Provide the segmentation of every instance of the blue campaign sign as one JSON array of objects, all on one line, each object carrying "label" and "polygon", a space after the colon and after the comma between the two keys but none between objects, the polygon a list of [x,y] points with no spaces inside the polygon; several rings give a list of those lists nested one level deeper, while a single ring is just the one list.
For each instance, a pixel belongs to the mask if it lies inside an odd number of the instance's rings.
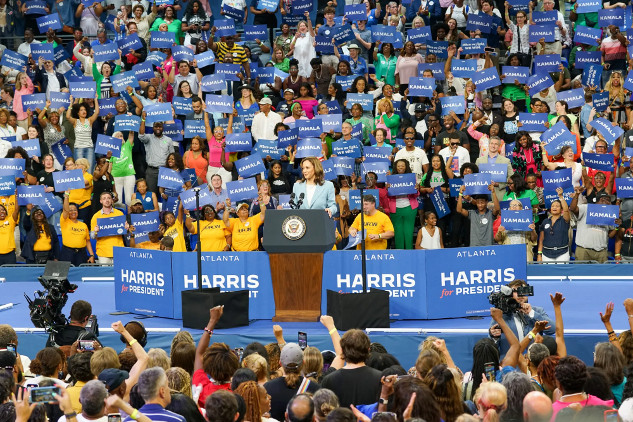
[{"label": "blue campaign sign", "polygon": [[54,46],[50,43],[41,43],[39,44],[31,43],[30,48],[31,46],[31,56],[33,60],[37,63],[40,57],[44,57],[44,60],[49,60],[54,61]]},{"label": "blue campaign sign", "polygon": [[146,118],[145,116],[147,126],[151,125],[156,122],[163,122],[172,120],[172,108],[170,103],[157,103],[146,106],[143,110],[146,114]]},{"label": "blue campaign sign", "polygon": [[565,169],[556,170],[550,171],[542,171],[542,178],[544,186],[544,190],[552,191],[556,191],[559,187],[564,189],[573,188],[572,181],[572,168],[567,168]]},{"label": "blue campaign sign", "polygon": [[51,100],[50,109],[58,109],[62,107],[68,108],[70,105],[70,94],[67,92],[50,92],[50,102]]},{"label": "blue campaign sign", "polygon": [[365,4],[361,3],[362,4],[352,4],[344,6],[344,15],[348,20],[353,22],[361,20],[367,20],[367,16]]},{"label": "blue campaign sign", "polygon": [[177,217],[179,213],[180,200],[179,197],[175,196],[170,196],[163,204],[162,210],[166,212],[166,210],[171,212]]},{"label": "blue campaign sign", "polygon": [[488,174],[491,176],[493,182],[505,183],[508,181],[507,176],[507,164],[495,163],[483,163],[478,166],[481,173]]},{"label": "blue campaign sign", "polygon": [[427,54],[435,54],[439,58],[448,58],[448,49],[449,41],[427,41]]},{"label": "blue campaign sign", "polygon": [[[395,143],[395,147],[401,149],[405,148],[404,139],[400,138],[396,138]],[[419,148],[424,149],[424,140],[415,140],[413,145]]]},{"label": "blue campaign sign", "polygon": [[389,167],[390,163],[384,162],[366,162],[361,163],[361,177],[364,179],[367,173],[372,172],[376,174],[377,178],[377,183],[385,183],[387,174],[389,171]]},{"label": "blue campaign sign", "polygon": [[22,95],[22,105],[24,110],[28,110],[35,111],[36,108],[43,109],[46,104],[46,93],[36,93],[38,94]]},{"label": "blue campaign sign", "polygon": [[363,131],[362,123],[358,123],[358,124],[353,125],[351,134],[350,134],[352,138],[354,138],[358,139],[362,138],[362,129]]},{"label": "blue campaign sign", "polygon": [[433,97],[433,93],[435,88],[436,83],[434,78],[424,77],[410,77],[408,88],[410,97],[418,96],[425,97]]},{"label": "blue campaign sign", "polygon": [[353,82],[356,77],[353,75],[344,76],[336,75],[335,78],[335,82],[340,84],[343,90],[346,91],[351,88]]},{"label": "blue campaign sign", "polygon": [[332,131],[336,132],[340,132],[342,128],[342,114],[326,114],[324,115],[315,115],[315,118],[321,120],[322,133],[329,133]]},{"label": "blue campaign sign", "polygon": [[393,39],[396,35],[396,27],[391,26],[379,25],[371,25],[372,41],[380,41],[384,43],[388,42]]},{"label": "blue campaign sign", "polygon": [[337,29],[333,37],[335,44],[337,45],[354,40],[355,40],[355,35],[352,28],[350,24],[344,24]]},{"label": "blue campaign sign", "polygon": [[327,101],[323,102],[328,108],[328,112],[331,114],[342,114],[342,111],[338,102],[339,101],[334,100],[332,101]]},{"label": "blue campaign sign", "polygon": [[194,59],[194,55],[193,51],[189,48],[185,46],[177,45],[172,46],[172,54],[173,58],[177,61],[185,60],[191,63]]},{"label": "blue campaign sign", "polygon": [[261,173],[265,173],[265,168],[263,163],[262,158],[258,153],[254,153],[250,155],[235,161],[235,165],[238,173],[240,177],[245,178],[251,177]]},{"label": "blue campaign sign", "polygon": [[344,140],[339,140],[333,143],[332,144],[332,153],[337,156],[342,156],[354,158],[361,158],[361,149],[360,142],[356,139],[351,139],[346,141]]},{"label": "blue campaign sign", "polygon": [[105,135],[98,133],[97,136],[97,141],[95,145],[95,154],[101,154],[106,155],[110,151],[112,152],[112,156],[118,158],[121,153],[122,139]]},{"label": "blue campaign sign", "polygon": [[232,19],[239,21],[244,19],[244,10],[238,8],[234,8],[228,5],[229,4],[224,4],[222,7],[223,13],[224,11],[224,16],[226,16]]},{"label": "blue campaign sign", "polygon": [[62,29],[63,25],[59,15],[59,13],[53,13],[51,14],[36,18],[36,22],[39,30],[41,34],[46,33],[50,28],[56,31]]},{"label": "blue campaign sign", "polygon": [[183,141],[183,129],[181,121],[177,119],[174,123],[170,124],[165,123],[163,126],[163,135],[169,137],[173,141]]},{"label": "blue campaign sign", "polygon": [[576,43],[598,46],[600,41],[602,37],[602,32],[600,29],[582,25],[578,25],[575,29],[575,33],[573,41]]},{"label": "blue campaign sign", "polygon": [[199,136],[206,139],[206,128],[203,120],[185,120],[184,133],[184,137],[189,139],[194,137]]},{"label": "blue campaign sign", "polygon": [[543,132],[547,129],[546,124],[548,121],[548,113],[527,113],[519,112],[519,121],[522,125],[520,129],[529,132]]},{"label": "blue campaign sign", "polygon": [[302,119],[294,121],[298,132],[299,138],[303,139],[304,138],[319,137],[323,132],[322,123],[320,119]]},{"label": "blue campaign sign", "polygon": [[159,230],[160,219],[158,211],[153,211],[151,212],[146,212],[138,214],[130,214],[131,224],[134,228],[134,234],[147,233]]},{"label": "blue campaign sign", "polygon": [[275,68],[270,66],[269,67],[259,68],[257,70],[257,77],[259,81],[260,84],[274,84],[275,82]]},{"label": "blue campaign sign", "polygon": [[[495,246],[460,248],[453,248],[424,251],[424,255],[426,278],[426,293],[428,314],[426,318],[437,318],[460,317],[483,315],[489,315],[491,305],[488,300],[489,294],[499,291],[501,286],[517,279],[527,279],[527,259],[525,245],[501,245]],[[446,262],[452,263],[447,267]],[[419,256],[414,259],[419,260]]]},{"label": "blue campaign sign", "polygon": [[298,140],[298,129],[294,128],[289,130],[279,131],[278,134],[278,147],[281,149],[285,149],[290,146],[296,145]]},{"label": "blue campaign sign", "polygon": [[41,207],[47,218],[49,218],[56,213],[62,210],[63,206],[58,200],[53,193],[47,192],[44,196],[42,204],[38,205]]},{"label": "blue campaign sign", "polygon": [[363,155],[365,159],[365,162],[390,162],[391,149],[383,147],[373,147],[367,146],[363,148]]},{"label": "blue campaign sign", "polygon": [[545,42],[555,42],[555,25],[529,25],[529,42],[533,43],[537,43],[540,39],[544,39]]},{"label": "blue campaign sign", "polygon": [[206,111],[212,113],[210,112],[225,113],[233,113],[233,97],[226,95],[220,95],[206,94]]},{"label": "blue campaign sign", "polygon": [[315,48],[316,52],[328,55],[334,54],[334,47],[332,43],[332,38],[317,35],[315,38],[316,45]]},{"label": "blue campaign sign", "polygon": [[472,77],[472,81],[475,85],[475,91],[479,92],[501,85],[501,83],[496,67],[490,67],[476,72],[474,76]]},{"label": "blue campaign sign", "polygon": [[11,175],[0,175],[0,196],[10,196],[16,193],[16,180],[15,176]]},{"label": "blue campaign sign", "polygon": [[477,14],[472,13],[468,15],[466,30],[469,31],[475,31],[479,30],[483,34],[490,34],[493,22],[493,18],[485,13],[481,13]]},{"label": "blue campaign sign", "polygon": [[533,219],[532,210],[501,210],[501,225],[508,231],[515,231],[524,232],[533,230],[529,226],[533,223]]},{"label": "blue campaign sign", "polygon": [[71,95],[75,98],[95,98],[96,94],[96,81],[83,81],[81,82],[69,82],[69,87]]},{"label": "blue campaign sign", "polygon": [[17,201],[19,206],[25,206],[29,204],[38,205],[42,205],[44,201],[45,191],[45,185],[17,185]]},{"label": "blue campaign sign", "polygon": [[[531,202],[529,198],[522,198],[518,199],[515,199],[521,202],[523,208],[521,209],[526,210],[532,210],[532,207]],[[509,210],[510,208],[511,202],[514,200],[507,200],[503,201],[500,201],[500,209],[503,210]]]},{"label": "blue campaign sign", "polygon": [[[560,199],[557,192],[555,191],[544,190],[543,192],[545,208],[550,209],[552,202]],[[563,190],[563,198],[569,206],[573,199],[573,195],[575,191],[574,188],[568,188]]]},{"label": "blue campaign sign", "polygon": [[151,63],[157,66],[162,66],[163,63],[166,59],[166,54],[158,50],[152,52],[146,57],[146,61]]},{"label": "blue campaign sign", "polygon": [[628,73],[623,85],[624,88],[630,91],[633,91],[633,70],[632,70]]},{"label": "blue campaign sign", "polygon": [[257,153],[264,157],[270,156],[272,159],[279,160],[281,156],[285,154],[285,150],[278,148],[278,144],[277,140],[259,139],[254,147],[252,151]]},{"label": "blue campaign sign", "polygon": [[259,40],[266,40],[268,37],[268,33],[267,26],[264,24],[260,25],[244,25],[244,40],[248,40],[252,41]]},{"label": "blue campaign sign", "polygon": [[141,118],[137,116],[122,114],[124,115],[119,115],[115,116],[114,131],[129,131],[138,132],[140,127]]},{"label": "blue campaign sign", "polygon": [[306,11],[311,13],[313,9],[313,0],[293,0],[292,6],[291,9],[291,14],[296,16],[299,15],[303,15]]},{"label": "blue campaign sign", "polygon": [[159,167],[158,186],[163,188],[178,191],[183,189],[184,181],[180,173],[174,170],[170,169],[166,167]]},{"label": "blue campaign sign", "polygon": [[[360,189],[350,189],[348,192],[348,198],[349,206],[351,210],[360,210],[361,208]],[[363,191],[363,195],[370,195],[374,196],[376,203],[377,208],[380,204],[379,199],[379,189],[366,189]]]},{"label": "blue campaign sign", "polygon": [[[168,318],[173,318],[174,296],[172,285],[172,265],[171,258],[172,252],[116,247],[112,250],[114,254],[115,294],[115,305],[117,310]],[[177,301],[181,301],[180,295]]]},{"label": "blue campaign sign", "polygon": [[225,138],[225,151],[227,152],[252,151],[252,137],[250,131],[245,133],[237,133],[227,134]]},{"label": "blue campaign sign", "polygon": [[320,139],[312,138],[304,138],[306,139],[301,139],[297,142],[296,153],[296,158],[314,157],[318,157],[322,156],[322,145]]},{"label": "blue campaign sign", "polygon": [[449,214],[450,214],[450,210],[440,186],[437,186],[429,196],[434,207],[436,212],[437,218],[442,218]]},{"label": "blue campaign sign", "polygon": [[576,146],[576,136],[570,132],[562,121],[559,121],[541,134],[541,141],[547,151],[548,155],[553,156],[559,154],[562,147],[565,146],[571,146],[574,152],[577,153]]},{"label": "blue campaign sign", "polygon": [[49,12],[46,11],[46,6],[47,8],[46,2],[37,0],[31,0],[26,2],[26,7],[27,9],[25,14],[28,15],[45,15]]},{"label": "blue campaign sign", "polygon": [[584,88],[578,88],[559,92],[557,94],[557,101],[563,101],[567,102],[569,109],[580,107],[585,104],[584,95]]},{"label": "blue campaign sign", "polygon": [[252,123],[252,120],[256,113],[260,110],[256,108],[243,109],[243,108],[238,110],[238,114],[243,120],[245,125],[250,127]]},{"label": "blue campaign sign", "polygon": [[616,178],[615,182],[617,189],[617,198],[633,198],[633,178]]},{"label": "blue campaign sign", "polygon": [[[220,288],[222,292],[249,290],[249,319],[271,319],[275,314],[274,300],[268,255],[264,252],[223,252],[221,253],[202,253],[202,274],[201,278],[202,288]],[[181,291],[198,288],[197,259],[196,253],[179,253],[171,254],[171,263],[173,270],[173,317],[177,319],[182,318],[182,306]]]},{"label": "blue campaign sign", "polygon": [[190,183],[192,187],[194,187],[198,185],[197,180],[197,176],[195,170],[196,169],[189,168],[185,168],[181,173],[181,175],[185,183],[185,184]]},{"label": "blue campaign sign", "polygon": [[452,197],[458,197],[459,195],[459,191],[464,182],[463,179],[459,178],[449,179],[450,195]]},{"label": "blue campaign sign", "polygon": [[[113,90],[117,93],[126,92],[128,86],[134,88],[140,88],[140,85],[136,76],[136,72],[132,70],[114,75],[110,78],[112,83]],[[169,118],[165,120],[171,120]]]},{"label": "blue campaign sign", "polygon": [[593,204],[587,204],[586,224],[604,226],[617,226],[615,220],[619,218],[620,210],[619,205],[611,205]]},{"label": "blue campaign sign", "polygon": [[208,50],[208,51],[198,54],[194,56],[197,65],[199,69],[201,69],[205,67],[213,65],[215,61],[215,55],[212,50]]},{"label": "blue campaign sign", "polygon": [[139,37],[136,33],[134,33],[127,36],[116,41],[118,47],[125,55],[131,50],[138,50],[143,48],[143,45]]},{"label": "blue campaign sign", "polygon": [[[398,319],[425,319],[427,314],[426,308],[427,304],[424,273],[425,269],[423,255],[428,251],[411,251],[399,250],[386,255],[377,251],[367,250],[367,274],[368,288],[376,288],[389,291],[390,317]],[[350,250],[348,251],[329,251],[325,253],[323,263],[322,300],[322,311],[326,313],[327,305],[327,290],[343,293],[357,293],[363,291],[363,284],[360,251]]]},{"label": "blue campaign sign", "polygon": [[233,81],[238,81],[237,73],[241,72],[240,71],[241,66],[238,64],[228,63],[217,63],[215,66],[215,74],[219,75],[226,80]]},{"label": "blue campaign sign", "polygon": [[598,12],[598,25],[603,28],[607,27],[610,25],[614,25],[621,29],[624,25],[625,9],[618,7],[611,9],[600,9]]},{"label": "blue campaign sign", "polygon": [[529,95],[532,96],[554,85],[554,83],[548,73],[538,73],[533,75],[528,79]]},{"label": "blue campaign sign", "polygon": [[[408,36],[410,41],[412,41],[417,44],[425,44],[427,42],[432,40],[431,30],[429,26],[425,26],[418,28],[412,28],[407,31]],[[464,47],[464,45],[462,42],[461,46]],[[471,53],[464,53],[465,54],[473,54]],[[468,40],[462,40],[465,41],[470,41]],[[485,46],[485,39],[484,44]]]},{"label": "blue campaign sign", "polygon": [[429,70],[433,73],[433,77],[438,81],[445,80],[444,67],[444,62],[439,62],[437,63],[422,63],[418,65],[418,75],[422,75],[424,70]]},{"label": "blue campaign sign", "polygon": [[17,70],[21,72],[28,61],[28,57],[16,52],[7,49],[3,52],[0,62],[0,66],[5,66]]},{"label": "blue campaign sign", "polygon": [[342,157],[336,156],[332,156],[330,159],[334,173],[338,176],[351,176],[354,172],[354,162],[355,162],[354,158],[341,156]]},{"label": "blue campaign sign", "polygon": [[120,56],[118,52],[118,45],[115,43],[108,43],[104,44],[96,44],[92,47],[94,54],[94,62],[101,62],[119,60]]},{"label": "blue campaign sign", "polygon": [[595,170],[610,172],[614,171],[614,158],[613,154],[601,154],[589,153],[583,152],[583,158],[585,166]]},{"label": "blue campaign sign", "polygon": [[580,14],[581,13],[592,13],[597,12],[602,9],[602,1],[598,0],[577,0],[577,6],[576,13]]},{"label": "blue campaign sign", "polygon": [[467,59],[463,60],[459,59],[453,59],[451,63],[451,72],[454,77],[465,78],[470,78],[477,70],[477,59]]},{"label": "blue campaign sign", "polygon": [[231,36],[236,35],[235,21],[232,19],[217,19],[214,21],[214,25],[216,28],[216,33],[218,37]]},{"label": "blue campaign sign", "polygon": [[151,31],[150,46],[152,48],[166,48],[170,49],[174,44],[175,37],[175,33],[171,32]]},{"label": "blue campaign sign", "polygon": [[604,137],[608,144],[612,145],[615,141],[615,140],[619,138],[624,134],[624,130],[616,124],[614,127],[613,123],[604,118],[595,118],[589,122],[589,125],[595,129]]},{"label": "blue campaign sign", "polygon": [[230,182],[227,182],[226,186],[228,196],[234,205],[236,202],[241,201],[257,198],[258,194],[258,191],[255,178],[248,178]]},{"label": "blue campaign sign", "polygon": [[561,63],[561,56],[557,54],[546,54],[542,55],[534,55],[534,67],[540,71],[538,72],[559,72]]},{"label": "blue campaign sign", "polygon": [[490,194],[489,185],[492,184],[492,179],[490,174],[480,173],[475,173],[471,174],[464,175],[465,195]]},{"label": "blue campaign sign", "polygon": [[275,11],[278,7],[279,3],[275,0],[258,0],[257,7],[258,10],[263,10],[265,9],[269,11]]},{"label": "blue campaign sign", "polygon": [[39,139],[26,139],[28,140],[12,141],[11,143],[13,147],[20,147],[24,149],[28,153],[29,157],[40,156],[42,155],[40,148]]},{"label": "blue campaign sign", "polygon": [[354,104],[360,104],[364,111],[373,111],[373,94],[347,93],[347,100],[350,107]]},{"label": "blue campaign sign", "polygon": [[[192,98],[176,97],[172,97],[172,104],[174,111],[177,115],[186,115],[193,112],[192,103]],[[210,94],[208,94],[207,97],[208,98]],[[232,108],[231,111],[232,113]]]},{"label": "blue campaign sign", "polygon": [[579,69],[583,69],[589,65],[594,64],[600,64],[602,57],[601,58],[602,52],[600,51],[578,51],[576,55],[575,67]]},{"label": "blue campaign sign", "polygon": [[[463,39],[460,45],[462,49],[462,54],[484,54],[487,46],[487,40],[484,38],[474,38],[470,39]],[[430,28],[428,27],[422,27],[425,28]]]},{"label": "blue campaign sign", "polygon": [[593,64],[588,66],[584,69],[582,76],[581,81],[583,86],[600,86],[603,69],[602,65]]},{"label": "blue campaign sign", "polygon": [[[546,24],[555,25],[558,18],[558,11],[554,10],[550,11],[534,11],[532,14],[532,20],[538,25],[544,25]],[[530,28],[534,25],[530,25]]]},{"label": "blue campaign sign", "polygon": [[64,143],[67,140],[64,138],[51,146],[50,149],[51,152],[59,163],[64,163],[68,157],[73,157],[72,151],[68,145]]},{"label": "blue campaign sign", "polygon": [[388,195],[393,196],[414,194],[417,192],[416,183],[416,178],[414,173],[406,173],[404,174],[396,174],[387,176],[388,189]]},{"label": "blue campaign sign", "polygon": [[337,176],[334,170],[332,161],[330,160],[325,160],[321,162],[324,172],[324,180],[326,180],[333,181],[337,179]]},{"label": "blue campaign sign", "polygon": [[444,116],[449,115],[450,111],[454,111],[457,115],[464,114],[466,107],[465,100],[463,96],[445,96],[440,98],[441,110],[441,115]]},{"label": "blue campaign sign", "polygon": [[201,208],[206,205],[215,205],[208,189],[208,185],[204,185],[204,186],[198,189],[191,189],[184,191],[179,194],[180,199],[183,205],[183,208],[190,211],[197,209],[196,192],[199,192],[198,197],[198,203]]},{"label": "blue campaign sign", "polygon": [[97,220],[97,226],[98,230],[97,237],[99,238],[111,236],[116,236],[125,234],[126,230],[125,231],[126,218],[124,214],[119,216],[112,217],[106,218],[101,218]]}]

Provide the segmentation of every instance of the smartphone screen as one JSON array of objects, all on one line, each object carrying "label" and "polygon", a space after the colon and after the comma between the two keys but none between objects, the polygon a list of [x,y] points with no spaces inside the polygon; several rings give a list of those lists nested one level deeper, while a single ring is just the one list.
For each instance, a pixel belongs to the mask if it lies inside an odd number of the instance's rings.
[{"label": "smartphone screen", "polygon": [[6,350],[13,353],[15,355],[17,355],[16,351],[16,347],[15,344],[9,343],[8,345],[7,343],[7,348]]},{"label": "smartphone screen", "polygon": [[79,345],[81,350],[90,351],[94,351],[94,346],[93,341],[87,340],[80,340],[80,344]]},{"label": "smartphone screen", "polygon": [[51,386],[49,387],[38,387],[30,389],[31,401],[33,403],[52,403],[57,402],[53,395],[54,394],[61,395],[61,390],[57,387]]},{"label": "smartphone screen", "polygon": [[241,360],[243,355],[243,350],[245,350],[241,347],[237,348],[234,348],[234,351],[237,356],[239,360]]},{"label": "smartphone screen", "polygon": [[302,350],[306,350],[305,349],[307,346],[307,333],[303,332],[298,332],[298,344]]},{"label": "smartphone screen", "polygon": [[486,378],[490,381],[495,381],[495,370],[494,363],[490,362],[485,364],[485,372]]},{"label": "smartphone screen", "polygon": [[619,420],[618,414],[618,410],[607,410],[605,411],[604,412],[604,422],[618,422]]},{"label": "smartphone screen", "polygon": [[118,414],[108,414],[108,417],[107,422],[121,422],[121,415],[117,413]]}]

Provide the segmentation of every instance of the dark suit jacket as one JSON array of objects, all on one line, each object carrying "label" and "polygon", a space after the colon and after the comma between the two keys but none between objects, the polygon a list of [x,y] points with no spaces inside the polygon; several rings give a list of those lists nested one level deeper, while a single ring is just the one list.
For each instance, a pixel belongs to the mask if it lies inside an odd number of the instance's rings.
[{"label": "dark suit jacket", "polygon": [[[49,81],[48,82],[49,77],[44,69],[40,69],[38,65],[36,68],[34,82],[39,83],[41,88],[41,93],[46,93]],[[55,71],[55,75],[59,82],[60,88],[67,88],[66,80],[64,76],[59,72]]]}]

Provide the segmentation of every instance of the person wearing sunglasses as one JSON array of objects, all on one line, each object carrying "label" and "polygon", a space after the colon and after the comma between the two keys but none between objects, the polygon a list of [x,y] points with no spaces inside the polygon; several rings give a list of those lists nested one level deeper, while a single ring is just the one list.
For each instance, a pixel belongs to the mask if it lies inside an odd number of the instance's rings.
[{"label": "person wearing sunglasses", "polygon": [[462,165],[470,162],[470,155],[468,150],[461,145],[460,132],[453,132],[448,134],[448,142],[445,147],[440,150],[438,154],[443,158],[446,164],[447,172],[450,178],[452,173],[454,177],[460,177],[460,170]]}]

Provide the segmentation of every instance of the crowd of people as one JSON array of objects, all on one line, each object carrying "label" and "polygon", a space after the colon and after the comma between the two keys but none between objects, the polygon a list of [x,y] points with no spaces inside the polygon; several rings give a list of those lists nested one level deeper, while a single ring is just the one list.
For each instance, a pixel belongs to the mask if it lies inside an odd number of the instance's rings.
[{"label": "crowd of people", "polygon": [[[490,335],[477,341],[472,350],[472,366],[456,366],[445,340],[428,335],[420,345],[416,362],[401,362],[380,343],[373,342],[363,330],[351,329],[340,335],[331,316],[323,315],[319,320],[331,338],[331,350],[320,350],[307,344],[286,343],[282,326],[273,326],[274,341],[265,345],[255,341],[247,345],[212,342],[213,333],[225,307],[212,307],[208,322],[196,345],[189,331],[180,331],[173,337],[169,351],[152,348],[143,322],[112,323],[112,329],[121,335],[121,350],[105,347],[86,325],[92,312],[90,303],[80,300],[72,305],[69,325],[62,327],[34,357],[21,353],[16,332],[10,325],[0,325],[0,422],[89,421],[112,421],[263,422],[420,422],[516,421],[556,422],[633,421],[633,339],[630,328],[616,335],[610,321],[615,304],[609,303],[600,315],[609,341],[596,343],[592,362],[585,362],[571,354],[572,348],[566,344],[563,327],[563,294],[550,294],[555,313],[554,319],[519,295],[517,288],[526,284],[520,279],[508,284],[521,308],[510,312],[491,307]],[[52,397],[37,403],[37,387],[58,387]],[[622,303],[633,330],[633,298]],[[458,341],[453,347],[464,347]]]},{"label": "crowd of people", "polygon": [[[633,261],[633,198],[630,181],[633,140],[629,45],[631,14],[629,1],[610,1],[590,6],[553,1],[421,0],[406,3],[365,0],[363,10],[354,2],[315,1],[316,20],[302,3],[293,12],[293,0],[266,7],[262,1],[223,0],[221,16],[213,16],[208,0],[174,1],[172,5],[150,5],[143,1],[84,4],[73,0],[31,9],[11,0],[1,7],[0,35],[25,35],[22,44],[9,37],[3,47],[0,157],[25,161],[15,176],[16,187],[39,184],[45,188],[38,202],[4,187],[0,201],[0,264],[43,263],[51,259],[110,264],[115,246],[186,251],[200,247],[204,252],[261,250],[265,210],[290,207],[324,209],[332,219],[339,250],[362,233],[359,213],[364,211],[367,248],[423,249],[508,244],[525,244],[529,261]],[[56,187],[57,171],[82,170],[84,185],[65,190]],[[520,228],[504,226],[505,216],[531,209],[532,222]],[[138,229],[130,215],[159,212],[158,222]],[[122,214],[128,220],[115,235],[99,235],[100,229]],[[37,24],[48,14],[60,18],[61,31]],[[594,220],[595,206],[608,206],[610,219]],[[200,187],[203,206],[196,210],[189,191]],[[103,134],[121,144],[119,148],[99,148]],[[2,176],[13,175],[11,160],[0,158]],[[247,198],[231,193],[251,184],[257,183]],[[158,120],[153,117],[165,103],[172,109]],[[81,94],[78,83],[96,87],[90,95]],[[52,43],[56,56],[50,57],[41,48]],[[63,30],[73,34],[69,42],[59,37]],[[485,181],[489,190],[470,188]],[[99,61],[111,46],[109,60]]]}]

